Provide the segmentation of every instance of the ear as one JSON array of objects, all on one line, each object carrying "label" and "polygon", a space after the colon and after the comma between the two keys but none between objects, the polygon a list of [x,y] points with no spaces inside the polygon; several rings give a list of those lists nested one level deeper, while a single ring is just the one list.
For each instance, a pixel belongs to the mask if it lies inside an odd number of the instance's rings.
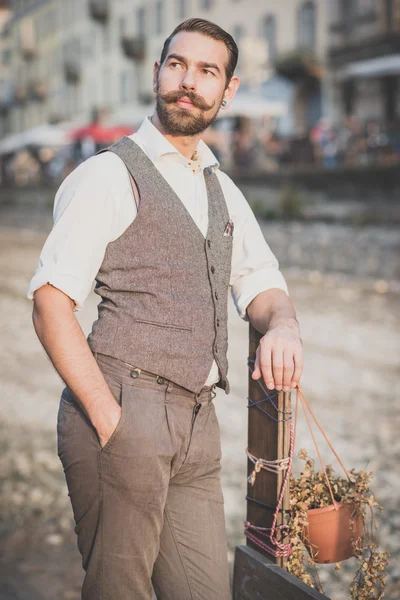
[{"label": "ear", "polygon": [[153,71],[153,92],[156,93],[157,93],[158,85],[158,78],[160,66],[160,62],[158,61],[157,60],[154,64]]},{"label": "ear", "polygon": [[237,76],[233,76],[230,81],[224,93],[223,100],[227,101],[227,105],[223,108],[228,108],[232,102],[236,93],[239,88],[240,84],[240,80]]}]

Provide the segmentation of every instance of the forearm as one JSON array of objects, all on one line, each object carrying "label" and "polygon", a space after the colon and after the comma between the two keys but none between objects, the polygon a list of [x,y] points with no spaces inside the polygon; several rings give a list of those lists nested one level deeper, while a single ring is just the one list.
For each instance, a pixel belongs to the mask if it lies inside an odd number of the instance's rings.
[{"label": "forearm", "polygon": [[50,285],[46,285],[36,291],[34,297],[33,322],[38,337],[55,368],[66,385],[70,388],[98,432],[102,431],[104,415],[109,415],[111,411],[119,408],[104,378],[90,349],[83,332],[73,312],[73,303],[70,298]]},{"label": "forearm", "polygon": [[280,322],[285,322],[285,324],[291,324],[298,329],[298,325],[294,308],[286,293],[282,290],[274,288],[260,293],[249,304],[247,308],[247,314],[251,323],[255,329],[264,335],[270,328],[278,326]]}]

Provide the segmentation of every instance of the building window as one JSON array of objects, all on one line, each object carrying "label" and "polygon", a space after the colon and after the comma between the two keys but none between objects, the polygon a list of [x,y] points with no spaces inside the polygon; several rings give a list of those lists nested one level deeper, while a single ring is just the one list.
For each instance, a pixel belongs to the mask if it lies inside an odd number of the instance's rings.
[{"label": "building window", "polygon": [[237,44],[239,44],[244,35],[244,30],[243,26],[239,25],[237,25],[233,27],[233,29],[232,36]]},{"label": "building window", "polygon": [[126,33],[126,18],[124,17],[120,17],[119,20],[119,37],[122,38]]},{"label": "building window", "polygon": [[5,48],[2,52],[2,59],[1,61],[3,65],[10,65],[11,63],[11,51],[9,48]]},{"label": "building window", "polygon": [[111,32],[109,27],[107,24],[103,26],[103,52],[105,53],[109,53],[111,48]]},{"label": "building window", "polygon": [[122,104],[126,103],[129,99],[128,94],[128,84],[129,82],[128,77],[128,73],[126,72],[121,72],[120,77],[120,100]]},{"label": "building window", "polygon": [[268,57],[271,62],[276,56],[276,20],[273,15],[269,15],[264,17],[261,26],[261,36],[267,41],[268,45]]},{"label": "building window", "polygon": [[103,69],[103,103],[108,107],[111,103],[112,98],[111,97],[112,84],[111,69],[108,67]]},{"label": "building window", "polygon": [[347,19],[353,20],[356,15],[358,11],[358,0],[341,0],[340,4],[341,6],[341,17],[342,21],[344,21],[349,20]]},{"label": "building window", "polygon": [[393,0],[385,0],[384,3],[384,16],[385,26],[387,31],[391,31],[393,27]]},{"label": "building window", "polygon": [[155,32],[156,34],[160,34],[162,33],[163,25],[163,5],[162,0],[160,0],[156,3],[155,8]]},{"label": "building window", "polygon": [[186,18],[187,4],[187,0],[177,0],[177,8],[178,18],[180,19],[184,19]]},{"label": "building window", "polygon": [[345,33],[350,34],[354,27],[357,20],[358,11],[359,7],[358,4],[358,0],[340,0],[340,6],[341,20],[345,27]]},{"label": "building window", "polygon": [[137,9],[137,34],[140,35],[145,35],[146,29],[146,21],[145,8],[141,7]]},{"label": "building window", "polygon": [[300,7],[298,19],[298,30],[299,46],[306,49],[315,50],[316,40],[316,10],[314,2],[306,2]]},{"label": "building window", "polygon": [[75,38],[74,43],[74,55],[76,58],[77,62],[81,62],[82,58],[81,45],[81,41],[79,38]]},{"label": "building window", "polygon": [[383,99],[384,112],[384,116],[386,123],[393,124],[397,118],[397,112],[396,101],[398,94],[397,95],[398,87],[398,78],[395,76],[388,76],[381,78],[381,83]]},{"label": "building window", "polygon": [[354,80],[348,80],[343,83],[342,92],[343,104],[345,115],[350,115],[353,113],[355,101],[355,84]]}]

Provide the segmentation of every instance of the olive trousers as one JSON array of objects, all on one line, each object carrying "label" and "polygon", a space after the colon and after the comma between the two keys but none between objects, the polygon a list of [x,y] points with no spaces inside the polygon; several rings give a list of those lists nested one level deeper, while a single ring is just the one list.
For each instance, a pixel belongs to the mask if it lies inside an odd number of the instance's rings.
[{"label": "olive trousers", "polygon": [[68,387],[64,388],[60,401],[57,426],[58,454],[63,466],[75,520],[78,545],[85,574],[82,590],[82,600],[152,600],[152,585],[158,600],[227,600],[231,598],[229,580],[223,498],[220,480],[221,448],[219,426],[213,402],[214,388],[205,388],[197,395],[165,379],[146,372],[108,356],[95,354],[99,366],[115,398],[122,408],[120,421],[106,445],[101,447],[96,431]]}]

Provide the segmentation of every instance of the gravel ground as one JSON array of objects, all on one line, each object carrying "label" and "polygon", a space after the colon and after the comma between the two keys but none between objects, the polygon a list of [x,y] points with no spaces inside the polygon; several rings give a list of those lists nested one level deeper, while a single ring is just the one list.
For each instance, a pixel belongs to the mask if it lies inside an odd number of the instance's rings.
[{"label": "gravel ground", "polygon": [[[370,239],[376,247],[370,250],[378,262],[371,271],[363,265],[367,244],[356,232],[326,226],[288,230],[289,224],[268,224],[263,231],[284,266],[290,264],[289,245],[296,243],[305,262],[284,270],[301,324],[306,360],[302,386],[347,467],[372,469],[376,474],[373,490],[386,511],[380,521],[381,546],[391,552],[387,599],[400,599],[400,511],[398,506],[400,445],[400,415],[396,402],[399,391],[400,342],[398,328],[400,308],[396,267],[398,239],[393,231],[377,230]],[[82,575],[65,483],[55,447],[55,426],[61,383],[35,336],[31,322],[31,303],[25,297],[27,285],[36,267],[39,252],[51,220],[33,219],[21,212],[1,214],[0,243],[0,335],[5,349],[0,366],[1,395],[0,400],[0,598],[23,600],[78,599]],[[247,376],[248,324],[238,319],[234,306],[229,304],[230,347],[229,353],[232,394],[227,397],[220,391],[215,401],[221,427],[223,450],[223,482],[230,555],[232,560],[235,545],[243,542],[242,525],[245,514],[247,410]],[[326,593],[334,600],[345,600],[351,560],[343,570],[336,574],[330,566],[319,569]],[[93,294],[79,317],[85,331],[89,330],[96,313],[96,299]],[[309,245],[312,238],[325,240],[325,247],[334,248],[341,258],[328,256],[323,261]],[[300,421],[297,446],[312,449],[304,423]],[[324,459],[331,461],[329,453],[325,450]]]}]

